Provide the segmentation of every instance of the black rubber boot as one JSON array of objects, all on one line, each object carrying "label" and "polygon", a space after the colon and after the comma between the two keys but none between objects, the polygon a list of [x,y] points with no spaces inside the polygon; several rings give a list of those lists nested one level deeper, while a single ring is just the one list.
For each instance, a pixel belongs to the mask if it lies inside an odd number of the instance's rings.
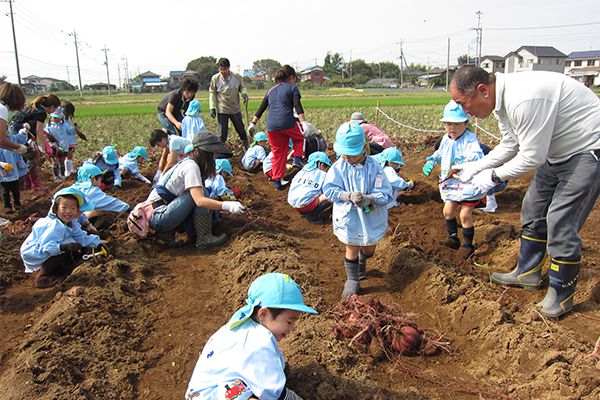
[{"label": "black rubber boot", "polygon": [[555,318],[571,311],[573,307],[573,298],[575,294],[576,287],[580,266],[580,261],[564,261],[552,259],[549,271],[549,285],[547,293],[545,297],[537,306],[541,308],[540,311],[542,315]]},{"label": "black rubber boot", "polygon": [[218,246],[226,242],[227,238],[225,233],[215,237],[212,233],[212,228],[211,217],[210,213],[198,215],[194,213],[193,218],[194,226],[196,233],[196,241],[195,245],[197,249],[204,249]]},{"label": "black rubber boot", "polygon": [[518,264],[514,270],[508,273],[492,273],[491,278],[492,282],[502,285],[524,288],[525,289],[536,290],[541,288],[543,282],[542,277],[542,268],[547,259],[546,240],[532,238],[521,234],[520,252]]},{"label": "black rubber boot", "polygon": [[358,294],[360,289],[359,275],[359,268],[358,259],[352,260],[344,259],[344,265],[347,277],[342,295],[342,300],[354,294]]},{"label": "black rubber boot", "polygon": [[368,257],[363,253],[361,248],[361,250],[359,250],[358,263],[359,267],[358,274],[359,280],[362,280],[367,279],[367,272],[366,274],[367,263]]},{"label": "black rubber boot", "polygon": [[474,247],[473,243],[474,235],[474,226],[469,228],[462,228],[462,234],[464,242],[459,252],[464,259],[468,259],[474,252]]},{"label": "black rubber boot", "polygon": [[456,250],[460,248],[460,240],[458,237],[458,225],[456,219],[452,218],[453,219],[447,219],[445,220],[447,232],[448,232],[448,237],[445,243],[446,246]]}]

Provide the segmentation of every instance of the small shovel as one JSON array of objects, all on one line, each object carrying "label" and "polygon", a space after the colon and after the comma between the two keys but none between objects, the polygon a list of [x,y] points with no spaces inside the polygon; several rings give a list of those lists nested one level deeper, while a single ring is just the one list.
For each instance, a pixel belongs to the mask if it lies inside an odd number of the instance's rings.
[{"label": "small shovel", "polygon": [[88,260],[96,257],[100,257],[100,256],[104,257],[108,256],[108,254],[105,248],[103,246],[102,249],[99,251],[94,253],[88,254],[84,254],[82,257],[82,259],[87,261]]}]

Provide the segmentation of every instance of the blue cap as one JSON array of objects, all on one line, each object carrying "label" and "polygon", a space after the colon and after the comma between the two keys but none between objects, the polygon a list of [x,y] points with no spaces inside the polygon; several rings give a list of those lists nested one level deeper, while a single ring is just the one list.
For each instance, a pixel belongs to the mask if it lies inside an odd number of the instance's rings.
[{"label": "blue cap", "polygon": [[201,103],[197,100],[195,99],[190,102],[187,109],[185,113],[185,115],[194,116],[198,116],[199,111],[203,110],[202,109]]},{"label": "blue cap", "polygon": [[195,147],[194,146],[192,143],[188,143],[184,148],[184,154],[185,154],[189,153],[193,151]]},{"label": "blue cap", "polygon": [[238,310],[233,316],[230,321],[230,329],[234,329],[242,324],[250,318],[255,307],[267,307],[292,310],[314,314],[318,314],[317,311],[305,305],[300,288],[289,275],[278,273],[268,273],[254,280],[249,288],[245,306]]},{"label": "blue cap", "polygon": [[59,196],[70,195],[76,197],[78,201],[80,211],[90,211],[94,209],[94,207],[89,201],[88,197],[84,193],[77,189],[73,187],[67,187],[60,190],[53,195],[52,202],[52,209],[56,200]]},{"label": "blue cap", "polygon": [[304,168],[305,169],[309,171],[316,169],[319,162],[325,163],[331,167],[332,163],[328,156],[327,157],[326,153],[320,151],[316,151],[311,154],[308,158],[307,163]]},{"label": "blue cap", "polygon": [[253,138],[255,142],[262,141],[268,141],[268,137],[266,133],[262,131],[261,131],[257,133],[256,133]]},{"label": "blue cap", "polygon": [[128,154],[128,158],[134,160],[138,157],[142,157],[145,160],[147,160],[147,156],[148,157],[146,148],[143,146],[137,146]]},{"label": "blue cap", "polygon": [[117,153],[115,147],[111,146],[105,146],[102,151],[102,155],[103,159],[107,164],[112,165],[118,164],[118,158]]},{"label": "blue cap", "polygon": [[78,180],[77,181],[77,185],[86,188],[90,187],[92,185],[91,178],[104,174],[105,171],[103,171],[97,166],[93,164],[89,163],[85,163],[78,169],[77,176]]},{"label": "blue cap", "polygon": [[351,120],[350,122],[344,123],[338,128],[336,135],[336,140],[334,144],[334,151],[339,155],[357,156],[363,152],[365,144],[365,135],[361,126],[357,123]]},{"label": "blue cap", "polygon": [[379,161],[382,166],[387,162],[393,163],[397,163],[401,166],[405,165],[402,155],[401,151],[396,148],[393,147],[385,149],[374,157]]},{"label": "blue cap", "polygon": [[229,160],[225,159],[216,159],[215,161],[217,174],[221,171],[225,171],[228,175],[232,176],[232,168],[230,163]]},{"label": "blue cap", "polygon": [[451,101],[444,107],[443,116],[440,121],[445,122],[451,122],[455,123],[468,121],[469,115],[465,113],[461,105],[457,103],[453,100],[449,100]]},{"label": "blue cap", "polygon": [[51,113],[50,116],[56,118],[64,119],[64,113],[62,107],[57,107],[54,112]]}]

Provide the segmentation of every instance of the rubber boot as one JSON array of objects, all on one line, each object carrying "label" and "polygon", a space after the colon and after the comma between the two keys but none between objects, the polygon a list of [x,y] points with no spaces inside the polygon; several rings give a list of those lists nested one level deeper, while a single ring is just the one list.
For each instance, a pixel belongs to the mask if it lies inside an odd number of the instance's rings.
[{"label": "rubber boot", "polygon": [[60,168],[58,164],[53,164],[52,170],[55,182],[61,182],[65,179],[61,176],[60,172]]},{"label": "rubber boot", "polygon": [[359,268],[358,269],[358,276],[359,280],[362,280],[367,279],[366,266],[367,268],[367,261],[368,257],[361,251],[363,250],[359,250],[358,263]]},{"label": "rubber boot", "polygon": [[547,241],[542,239],[536,239],[522,234],[520,242],[520,251],[518,264],[514,270],[508,273],[492,273],[491,278],[492,282],[502,285],[534,290],[540,289],[542,285],[542,268],[547,259],[547,253],[546,249]]},{"label": "rubber boot", "polygon": [[214,236],[212,233],[212,228],[211,217],[210,213],[206,213],[208,214],[193,215],[193,220],[194,226],[196,233],[196,241],[195,245],[197,249],[204,249],[212,247],[218,246],[226,242],[227,238],[225,234],[222,234],[218,236]]},{"label": "rubber boot", "polygon": [[69,177],[74,171],[73,159],[65,159],[64,162],[65,173],[65,177]]},{"label": "rubber boot", "polygon": [[445,243],[446,246],[456,250],[460,248],[460,240],[458,237],[458,225],[456,219],[452,218],[453,219],[446,219],[445,221],[448,234],[448,237]]},{"label": "rubber boot", "polygon": [[460,256],[464,259],[468,259],[474,252],[473,237],[474,239],[474,227],[466,228],[463,227],[462,232],[464,242],[459,251]]},{"label": "rubber boot", "polygon": [[345,258],[344,265],[347,277],[342,295],[342,299],[345,299],[350,296],[354,294],[358,294],[360,289],[359,275],[359,264],[358,259],[353,260],[349,260]]},{"label": "rubber boot", "polygon": [[537,305],[540,309],[541,314],[548,317],[556,318],[566,313],[570,312],[573,308],[573,298],[575,294],[576,287],[580,266],[580,261],[562,261],[553,258],[551,262],[551,266],[549,270],[549,286],[545,298]]},{"label": "rubber boot", "polygon": [[488,213],[494,213],[497,209],[498,205],[494,193],[490,195],[486,196],[486,205],[485,207],[480,209],[482,211]]}]

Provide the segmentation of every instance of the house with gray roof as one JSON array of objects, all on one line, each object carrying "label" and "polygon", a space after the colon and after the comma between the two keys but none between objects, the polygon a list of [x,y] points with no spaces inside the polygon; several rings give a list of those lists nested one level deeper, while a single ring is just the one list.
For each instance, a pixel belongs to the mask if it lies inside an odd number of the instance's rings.
[{"label": "house with gray roof", "polygon": [[482,57],[480,63],[480,67],[490,73],[500,72],[504,72],[505,66],[505,58],[501,56],[493,55],[487,55]]},{"label": "house with gray roof", "polygon": [[551,46],[535,46],[525,45],[505,56],[505,73],[532,71],[551,71],[564,73],[565,61],[568,56]]},{"label": "house with gray roof", "polygon": [[583,83],[587,86],[600,86],[600,50],[592,50],[588,51],[578,51],[570,53],[566,60],[566,64],[564,73]]}]

